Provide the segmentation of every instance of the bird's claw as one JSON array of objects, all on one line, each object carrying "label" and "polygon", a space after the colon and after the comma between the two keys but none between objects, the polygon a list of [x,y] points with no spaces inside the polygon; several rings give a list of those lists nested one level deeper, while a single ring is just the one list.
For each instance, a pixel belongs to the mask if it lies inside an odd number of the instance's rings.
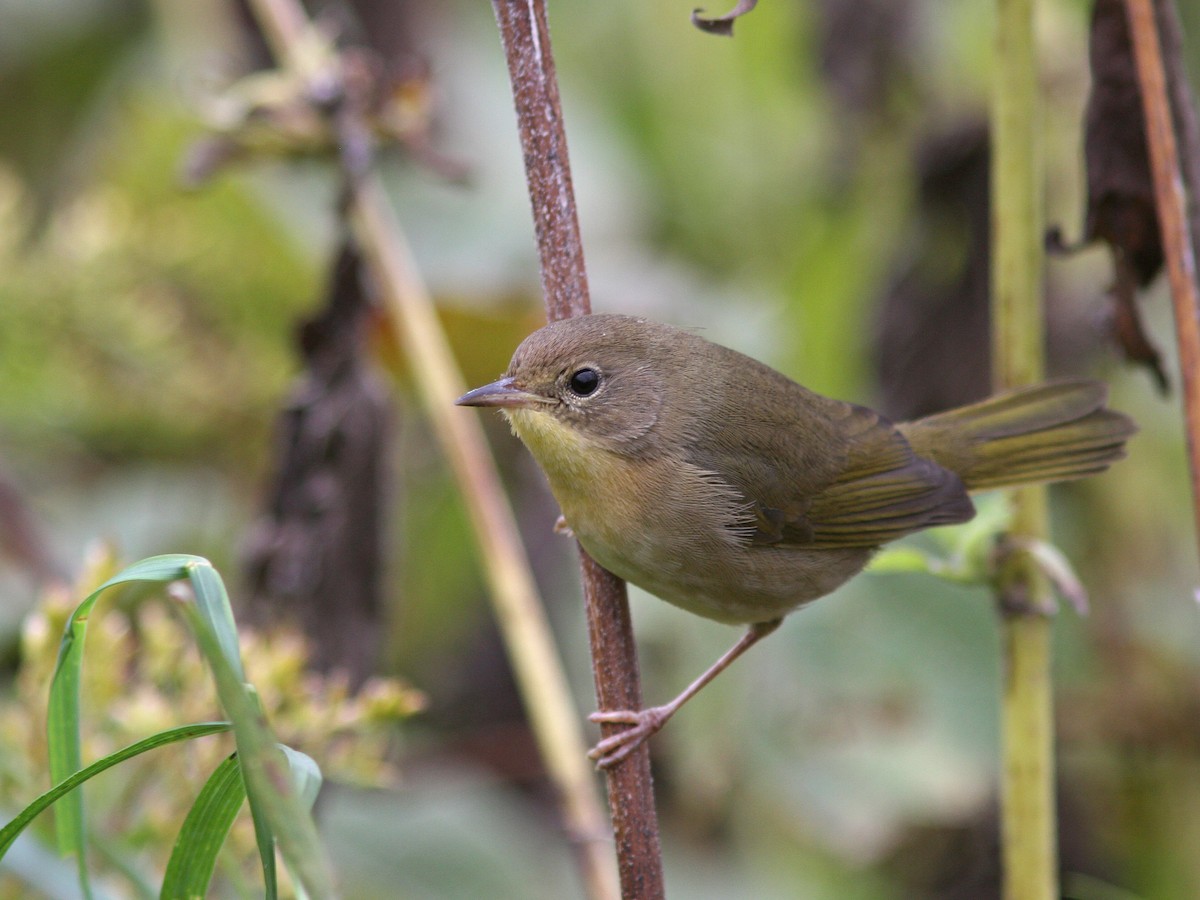
[{"label": "bird's claw", "polygon": [[637,711],[629,710],[605,711],[592,713],[589,717],[590,721],[602,724],[625,724],[631,726],[600,741],[586,754],[595,762],[598,769],[608,768],[622,761],[654,734],[662,728],[672,712],[665,707],[653,707]]}]

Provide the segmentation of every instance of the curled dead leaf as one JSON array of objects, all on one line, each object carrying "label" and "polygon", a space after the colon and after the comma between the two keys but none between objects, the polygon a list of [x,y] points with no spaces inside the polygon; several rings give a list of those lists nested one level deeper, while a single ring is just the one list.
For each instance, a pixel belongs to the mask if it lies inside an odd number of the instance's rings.
[{"label": "curled dead leaf", "polygon": [[712,34],[733,37],[733,24],[737,19],[753,10],[757,4],[757,0],[738,0],[736,6],[728,13],[723,16],[707,18],[702,15],[705,11],[701,8],[694,9],[691,15],[691,20],[694,25],[701,30]]}]

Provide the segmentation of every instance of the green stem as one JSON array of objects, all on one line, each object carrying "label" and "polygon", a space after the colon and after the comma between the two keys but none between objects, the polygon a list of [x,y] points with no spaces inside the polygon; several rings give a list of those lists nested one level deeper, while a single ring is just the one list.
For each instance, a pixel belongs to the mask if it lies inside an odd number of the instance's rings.
[{"label": "green stem", "polygon": [[[998,389],[1037,382],[1043,377],[1041,169],[1038,138],[1039,110],[1032,0],[998,0],[997,43],[992,112],[993,156],[992,199],[994,242],[993,267],[993,317],[994,381]],[[1004,885],[1004,896],[1010,900],[1047,900],[1058,896],[1054,787],[1053,699],[1051,674],[1052,598],[1048,584],[1025,553],[1008,554],[997,582],[1004,660],[1001,791]],[[1014,493],[1013,536],[1043,540],[1047,532],[1045,490],[1026,487]]]},{"label": "green stem", "polygon": [[1045,615],[1004,615],[1002,625],[1005,669],[1002,702],[1003,761],[1002,766],[1002,840],[1004,896],[1007,900],[1034,900],[1058,897],[1053,772],[1054,768],[1051,664],[1051,620]]}]

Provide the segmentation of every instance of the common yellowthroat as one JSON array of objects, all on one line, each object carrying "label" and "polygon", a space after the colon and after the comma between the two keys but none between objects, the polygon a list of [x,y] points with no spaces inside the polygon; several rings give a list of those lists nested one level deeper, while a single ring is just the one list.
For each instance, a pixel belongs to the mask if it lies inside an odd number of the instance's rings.
[{"label": "common yellowthroat", "polygon": [[756,360],[677,328],[634,317],[594,315],[553,322],[528,336],[515,351],[505,377],[461,396],[458,405],[499,407],[542,468],[569,527],[589,554],[606,569],[679,607],[717,621],[751,626],[741,640],[671,703],[645,710],[597,712],[591,719],[632,726],[600,742],[589,755],[605,767],[625,757],[740,654],[777,627],[785,614],[832,591],[862,569],[878,546],[925,528],[968,521],[975,513],[967,492],[1097,474],[1124,456],[1124,442],[1137,429],[1128,417],[1105,408],[1106,388],[1098,382],[1070,378],[1001,394],[980,402],[907,423],[894,423],[871,409],[818,395]]}]

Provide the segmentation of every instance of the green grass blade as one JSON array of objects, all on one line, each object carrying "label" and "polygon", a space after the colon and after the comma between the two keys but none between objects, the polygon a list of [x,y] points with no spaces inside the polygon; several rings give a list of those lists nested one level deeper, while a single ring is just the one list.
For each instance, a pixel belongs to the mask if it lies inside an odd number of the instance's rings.
[{"label": "green grass blade", "polygon": [[276,843],[296,882],[311,897],[332,898],[337,896],[330,867],[311,817],[296,791],[287,770],[288,758],[279,749],[250,687],[242,682],[229,660],[216,634],[197,604],[182,601],[180,608],[192,629],[198,644],[212,671],[221,703],[232,723],[263,864],[268,897],[275,897],[274,848]]},{"label": "green grass blade", "polygon": [[[278,749],[249,685],[245,684],[234,620],[223,582],[207,560],[191,555],[176,554],[154,557],[135,563],[96,589],[77,607],[66,625],[52,686],[48,716],[48,737],[52,778],[58,784],[82,769],[79,730],[79,689],[84,640],[89,617],[102,590],[125,582],[189,580],[196,600],[180,605],[214,677],[221,702],[232,723],[247,796],[249,800],[262,860],[266,897],[276,897],[275,842],[300,888],[311,897],[336,897],[330,868],[307,808],[284,768],[311,770],[303,781],[317,785],[311,774],[317,767],[305,756],[287,757]],[[84,812],[81,792],[67,791],[56,812],[56,826],[60,852],[76,854],[81,888],[86,897],[91,895],[85,856]]]},{"label": "green grass blade", "polygon": [[124,761],[161,746],[180,741],[229,731],[232,727],[229,722],[212,722],[186,725],[159,732],[125,747],[69,775],[32,802],[0,830],[0,859],[6,853],[19,834],[42,812],[95,775]]},{"label": "green grass blade", "polygon": [[202,898],[207,896],[218,854],[246,797],[242,773],[235,753],[223,761],[209,778],[183,823],[165,872],[160,896],[164,898]]},{"label": "green grass blade", "polygon": [[206,558],[188,554],[168,554],[145,558],[130,565],[96,589],[93,593],[98,593],[109,587],[128,582],[143,581],[165,583],[186,578],[189,567],[200,565],[212,567]]},{"label": "green grass blade", "polygon": [[278,749],[283,752],[288,764],[293,786],[304,808],[312,810],[324,778],[319,767],[312,758],[300,751],[282,744],[277,744]]},{"label": "green grass blade", "polygon": [[[199,557],[175,554],[148,558],[132,565],[98,587],[73,612],[65,627],[50,691],[47,732],[51,781],[56,785],[82,768],[79,729],[79,689],[84,643],[89,617],[100,594],[109,587],[133,581],[172,581],[186,576],[189,566],[208,562]],[[81,885],[85,894],[89,894],[84,856],[84,816],[82,793],[73,793],[67,801],[56,810],[56,835],[60,853],[76,855],[80,866]]]},{"label": "green grass blade", "polygon": [[189,573],[195,601],[182,603],[184,615],[212,672],[222,706],[235,724],[235,735],[246,792],[250,807],[264,880],[264,896],[269,900],[276,900],[278,888],[275,854],[276,839],[271,817],[264,808],[262,780],[253,774],[267,765],[266,748],[274,744],[252,686],[245,684],[240,659],[240,651],[234,654],[232,663],[228,646],[220,637],[221,633],[213,621],[220,618],[221,598],[227,595],[218,573],[210,569],[212,578],[199,567]]},{"label": "green grass blade", "polygon": [[[251,793],[247,787],[247,792],[264,878],[264,895],[267,900],[276,900],[278,893],[278,884],[275,857],[275,836],[269,817],[265,812],[258,793]],[[245,780],[245,771],[242,776]]]},{"label": "green grass blade", "polygon": [[237,629],[230,602],[222,580],[214,568],[206,561],[201,560],[188,566],[188,574],[194,593],[197,607],[216,637],[224,655],[240,682],[245,678],[241,660]]}]

